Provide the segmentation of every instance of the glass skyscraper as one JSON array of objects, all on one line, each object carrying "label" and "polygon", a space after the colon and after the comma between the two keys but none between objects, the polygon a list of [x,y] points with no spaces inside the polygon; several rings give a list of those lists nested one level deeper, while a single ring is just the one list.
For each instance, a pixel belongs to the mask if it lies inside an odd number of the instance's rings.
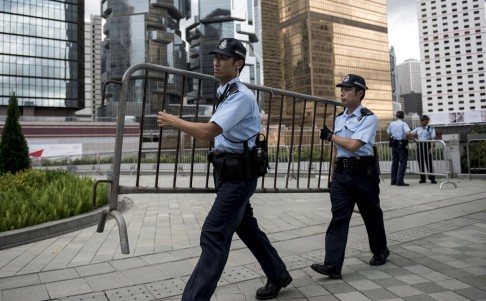
[{"label": "glass skyscraper", "polygon": [[[206,74],[213,75],[213,71],[212,56],[208,54],[217,46],[219,41],[224,37],[228,37],[237,39],[241,41],[247,50],[246,63],[245,67],[240,75],[240,80],[244,82],[262,84],[262,63],[261,54],[257,54],[259,50],[255,50],[253,43],[259,42],[255,30],[255,7],[252,0],[241,0],[237,1],[227,0],[205,0],[203,1],[192,1],[192,6],[191,15],[186,22],[186,38],[190,46],[190,70]],[[209,105],[212,101],[214,96],[214,85],[208,84],[202,87],[202,98],[206,100]]]},{"label": "glass skyscraper", "polygon": [[[181,69],[187,69],[187,53],[185,49],[185,43],[182,39],[179,22],[186,16],[186,0],[102,0],[101,5],[102,17],[106,20],[103,30],[106,37],[103,44],[102,73],[102,80],[120,80],[125,72],[130,66],[141,63],[151,63]],[[149,84],[147,98],[148,104],[146,113],[155,112],[161,107],[162,95],[159,90],[163,87],[163,78],[158,74],[149,73]],[[129,95],[126,115],[140,116],[143,91],[143,82],[140,80],[130,81]],[[117,102],[119,98],[119,87],[111,85],[107,90],[105,105],[99,115],[104,117],[116,116],[117,110]],[[175,93],[169,93],[169,103],[178,101],[181,97],[177,94],[180,89],[181,83],[173,82],[170,88]],[[143,74],[139,72],[133,78],[142,78]]]},{"label": "glass skyscraper", "polygon": [[341,82],[348,73],[359,74],[365,78],[369,89],[363,104],[380,117],[392,117],[392,97],[390,71],[390,62],[388,45],[386,0],[357,0],[350,3],[336,0],[262,0],[262,33],[264,37],[270,37],[271,42],[264,42],[263,50],[265,68],[271,64],[271,68],[265,70],[265,82],[268,83],[269,77],[279,78],[279,88],[336,100],[340,100],[340,90],[334,86]]},{"label": "glass skyscraper", "polygon": [[7,109],[9,95],[14,91],[17,96],[23,115],[42,116],[72,116],[76,110],[84,108],[84,0],[1,0],[0,8],[0,112]]}]

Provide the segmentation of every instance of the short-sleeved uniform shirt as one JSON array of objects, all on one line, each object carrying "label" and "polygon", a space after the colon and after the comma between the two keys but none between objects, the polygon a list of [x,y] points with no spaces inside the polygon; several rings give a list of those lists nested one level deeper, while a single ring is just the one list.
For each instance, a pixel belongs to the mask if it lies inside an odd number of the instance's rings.
[{"label": "short-sleeved uniform shirt", "polygon": [[353,152],[345,149],[336,144],[336,157],[348,157],[373,156],[373,146],[375,142],[375,138],[378,125],[378,119],[374,114],[362,116],[361,111],[363,107],[361,104],[353,113],[349,114],[348,109],[347,109],[340,115],[336,117],[334,128],[335,135],[342,137],[360,140],[364,143],[356,152]]},{"label": "short-sleeved uniform shirt", "polygon": [[218,95],[223,94],[227,86],[235,82],[238,86],[238,92],[229,95],[224,101],[219,104],[209,122],[214,122],[220,126],[223,130],[222,134],[215,137],[214,142],[214,148],[218,151],[228,153],[243,153],[243,142],[247,140],[249,149],[253,148],[255,144],[255,138],[261,129],[261,119],[258,106],[253,93],[244,84],[240,82],[238,77],[229,82],[225,85],[219,87],[217,91]]},{"label": "short-sleeved uniform shirt", "polygon": [[406,133],[411,131],[410,128],[407,123],[400,119],[394,120],[396,121],[391,122],[387,129],[387,133],[391,135],[395,140],[405,140],[408,138],[407,137]]},{"label": "short-sleeved uniform shirt", "polygon": [[418,137],[416,138],[420,141],[432,140],[435,139],[436,136],[435,129],[429,126],[423,127],[421,126],[416,128],[412,131],[413,136],[414,135]]}]

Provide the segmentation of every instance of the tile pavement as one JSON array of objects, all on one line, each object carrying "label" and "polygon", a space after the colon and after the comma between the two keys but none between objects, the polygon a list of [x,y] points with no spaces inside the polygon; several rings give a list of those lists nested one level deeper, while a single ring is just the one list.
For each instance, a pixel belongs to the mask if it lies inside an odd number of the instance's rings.
[{"label": "tile pavement", "polygon": [[[257,194],[251,199],[259,223],[285,261],[294,279],[289,287],[281,291],[278,300],[340,300],[344,301],[377,300],[486,300],[486,180],[453,179],[458,187],[419,184],[413,179],[409,179],[410,187],[390,186],[385,178],[381,185],[381,198],[391,255],[386,265],[374,267],[367,264],[371,256],[363,223],[358,213],[352,219],[342,280],[333,280],[316,273],[309,268],[312,263],[323,261],[324,234],[330,217],[329,195],[322,193]],[[39,300],[111,300],[180,300],[180,295],[199,255],[199,236],[201,226],[214,198],[212,194],[137,194],[128,196],[133,204],[123,214],[128,225],[128,232],[131,254],[123,255],[120,251],[118,231],[115,220],[108,220],[103,233],[97,233],[94,226],[37,242],[0,251],[0,301]],[[239,239],[235,237],[226,267],[212,300],[255,300],[255,291],[267,281],[255,259]]]}]

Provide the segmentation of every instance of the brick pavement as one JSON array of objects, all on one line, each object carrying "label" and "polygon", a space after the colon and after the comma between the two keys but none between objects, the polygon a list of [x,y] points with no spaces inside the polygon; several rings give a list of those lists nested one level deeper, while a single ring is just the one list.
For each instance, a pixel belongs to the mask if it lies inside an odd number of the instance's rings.
[{"label": "brick pavement", "polygon": [[[285,261],[294,279],[289,287],[281,291],[278,300],[486,300],[486,180],[455,179],[457,190],[448,185],[441,189],[436,185],[420,184],[412,178],[410,187],[389,186],[386,178],[381,185],[381,196],[391,255],[386,266],[373,267],[366,264],[371,257],[363,224],[358,213],[352,219],[342,280],[332,280],[310,270],[310,264],[323,261],[324,234],[330,218],[329,195],[324,193],[280,194],[257,194],[251,200],[261,226]],[[185,283],[198,258],[200,228],[214,198],[213,194],[141,194],[128,196],[132,202],[131,208],[123,213],[128,225],[130,254],[124,256],[120,251],[118,231],[115,220],[107,220],[104,233],[97,233],[94,226],[37,242],[0,251],[0,301],[73,300],[179,300]],[[236,236],[229,259],[213,300],[254,300],[255,292],[266,280],[256,260]]]}]

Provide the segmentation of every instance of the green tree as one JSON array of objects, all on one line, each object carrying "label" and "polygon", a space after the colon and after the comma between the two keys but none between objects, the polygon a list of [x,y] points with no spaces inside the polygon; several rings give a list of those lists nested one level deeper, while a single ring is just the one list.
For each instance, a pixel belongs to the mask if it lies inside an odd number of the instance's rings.
[{"label": "green tree", "polygon": [[28,152],[28,146],[19,123],[20,111],[17,101],[17,97],[13,91],[9,100],[9,105],[7,111],[7,115],[3,131],[0,142],[0,174],[9,173],[14,174],[22,170],[24,170],[30,167],[30,162]]}]

